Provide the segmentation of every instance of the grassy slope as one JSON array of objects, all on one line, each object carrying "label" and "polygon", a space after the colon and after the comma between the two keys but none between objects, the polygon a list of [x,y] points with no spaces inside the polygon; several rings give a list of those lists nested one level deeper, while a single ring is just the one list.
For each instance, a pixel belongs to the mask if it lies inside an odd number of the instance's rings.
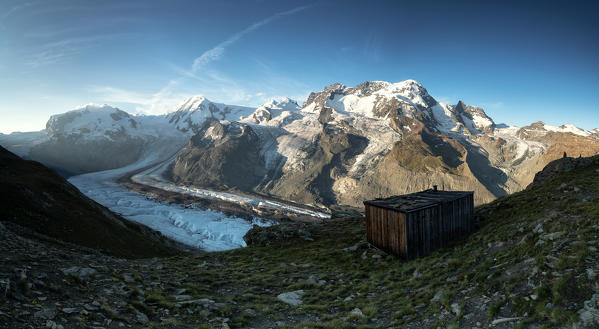
[{"label": "grassy slope", "polygon": [[[599,288],[599,281],[587,275],[587,269],[598,265],[597,238],[599,231],[599,165],[594,164],[588,168],[567,173],[539,185],[475,209],[482,220],[471,236],[426,257],[407,262],[394,259],[366,246],[352,252],[341,250],[365,240],[364,220],[360,218],[333,220],[326,224],[301,224],[302,232],[295,237],[291,234],[269,246],[256,246],[225,252],[213,253],[169,260],[169,274],[160,275],[160,280],[172,280],[171,285],[184,288],[195,297],[211,299],[228,304],[217,312],[219,316],[231,318],[230,327],[259,327],[270,326],[280,319],[290,326],[327,328],[408,326],[413,327],[473,327],[478,321],[484,328],[499,317],[523,317],[518,321],[503,325],[526,327],[561,327],[577,320],[577,311]],[[200,323],[212,315],[207,311],[191,315],[183,308],[174,307],[171,311],[181,314],[173,323]],[[303,306],[295,307],[276,301],[278,293],[304,289]],[[167,306],[175,300],[156,291],[154,299]],[[349,314],[356,306],[364,313],[364,317]],[[277,237],[277,228],[261,229]],[[246,309],[256,310],[257,315],[247,314]],[[306,241],[300,236],[309,236],[315,241]],[[458,306],[460,311],[458,316],[453,312]],[[327,282],[319,286],[319,279]]]},{"label": "grassy slope", "polygon": [[60,240],[95,249],[111,255],[130,258],[176,255],[178,251],[165,245],[166,239],[160,234],[141,225],[126,220],[86,197],[73,186],[56,173],[37,162],[23,160],[0,146],[0,221],[9,221],[36,233]]}]

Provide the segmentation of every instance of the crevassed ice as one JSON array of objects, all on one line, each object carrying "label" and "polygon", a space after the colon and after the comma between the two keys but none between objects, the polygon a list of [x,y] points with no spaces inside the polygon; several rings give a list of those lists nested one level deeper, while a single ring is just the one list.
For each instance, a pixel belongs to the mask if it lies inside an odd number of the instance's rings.
[{"label": "crevassed ice", "polygon": [[149,165],[156,162],[160,157],[160,152],[153,152],[152,155],[132,165],[117,169],[92,173],[72,177],[68,180],[90,198],[128,219],[145,225],[162,233],[175,241],[207,251],[215,251],[232,249],[246,246],[243,237],[253,225],[266,226],[272,223],[258,217],[251,221],[241,218],[229,216],[216,211],[187,208],[178,205],[163,203],[148,199],[140,194],[129,191],[119,186],[116,180],[126,173]]}]

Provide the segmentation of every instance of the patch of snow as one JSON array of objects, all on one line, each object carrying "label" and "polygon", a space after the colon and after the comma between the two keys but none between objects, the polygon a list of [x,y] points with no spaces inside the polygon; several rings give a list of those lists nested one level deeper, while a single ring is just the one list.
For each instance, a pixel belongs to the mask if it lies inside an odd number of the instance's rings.
[{"label": "patch of snow", "polygon": [[476,127],[479,128],[485,128],[490,126],[493,125],[493,121],[490,120],[486,117],[484,117],[475,113],[473,116],[473,120]]},{"label": "patch of snow", "polygon": [[357,156],[354,163],[348,173],[349,176],[358,179],[370,168],[374,168],[378,162],[384,158],[391,150],[394,144],[401,140],[402,136],[397,132],[385,121],[369,119],[371,120],[354,120],[350,125],[363,132],[369,141],[367,146],[362,153]]},{"label": "patch of snow", "polygon": [[517,126],[506,126],[508,127],[495,129],[495,135],[501,137],[509,136],[510,137],[516,137],[517,133],[521,128]]},{"label": "patch of snow", "polygon": [[325,105],[334,109],[339,112],[344,113],[351,113],[365,116],[370,117],[374,117],[374,110],[376,102],[376,95],[372,95],[364,97],[360,97],[355,95],[347,95],[335,94],[333,99],[327,99]]},{"label": "patch of snow", "polygon": [[544,129],[555,132],[570,133],[581,136],[587,137],[591,135],[591,133],[575,126],[571,124],[568,124],[557,127],[557,126],[544,125]]},{"label": "patch of snow", "polygon": [[431,109],[434,119],[440,124],[436,127],[441,131],[447,133],[451,131],[457,131],[459,125],[453,120],[454,114],[453,108],[449,105],[444,103],[439,103],[431,107]]},{"label": "patch of snow", "polygon": [[540,154],[544,152],[547,146],[541,142],[526,140],[521,139],[517,137],[517,132],[521,129],[516,126],[510,126],[506,128],[495,129],[494,134],[495,137],[501,137],[509,143],[516,145],[516,153],[512,159],[511,163],[517,162],[525,157],[531,157]]},{"label": "patch of snow", "polygon": [[471,133],[477,135],[475,134],[480,134],[481,132],[476,126],[473,120],[462,114],[463,115],[460,115],[463,122],[466,127],[470,132]]}]

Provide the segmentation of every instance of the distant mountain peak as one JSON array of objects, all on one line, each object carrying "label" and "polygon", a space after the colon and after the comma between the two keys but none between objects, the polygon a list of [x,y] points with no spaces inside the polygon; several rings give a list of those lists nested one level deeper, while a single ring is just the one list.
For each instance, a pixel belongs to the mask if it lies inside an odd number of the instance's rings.
[{"label": "distant mountain peak", "polygon": [[195,95],[190,97],[178,105],[174,110],[175,111],[191,111],[199,109],[208,104],[211,103],[205,96],[200,94],[201,95]]},{"label": "distant mountain peak", "polygon": [[263,104],[260,108],[274,109],[287,110],[297,110],[301,107],[298,104],[298,102],[287,97],[280,97],[278,98],[274,98]]}]

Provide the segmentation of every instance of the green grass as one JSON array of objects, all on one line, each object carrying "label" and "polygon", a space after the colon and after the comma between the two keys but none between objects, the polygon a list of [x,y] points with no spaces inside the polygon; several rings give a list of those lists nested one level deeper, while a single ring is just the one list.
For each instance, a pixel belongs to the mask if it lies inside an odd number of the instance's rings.
[{"label": "green grass", "polygon": [[[335,219],[323,224],[286,224],[310,231],[313,241],[305,241],[300,236],[271,241],[271,246],[254,246],[228,251],[162,259],[167,271],[154,271],[135,277],[128,301],[131,313],[138,310],[151,316],[169,318],[176,316],[175,326],[206,324],[208,319],[229,318],[229,326],[234,328],[257,327],[274,327],[276,321],[284,321],[288,327],[327,328],[371,328],[404,327],[408,324],[427,319],[426,326],[469,327],[468,313],[474,314],[484,327],[499,316],[526,316],[518,326],[523,328],[537,324],[546,324],[550,327],[568,326],[576,320],[576,312],[595,291],[596,280],[587,280],[586,268],[597,261],[586,242],[599,237],[599,203],[597,197],[599,190],[599,166],[595,165],[583,170],[569,172],[529,189],[476,208],[476,215],[481,218],[472,234],[424,257],[407,261],[388,256],[374,248],[347,252],[342,250],[365,240],[364,218]],[[181,287],[195,299],[207,298],[223,304],[213,309],[205,309],[197,305],[178,305],[171,295]],[[304,289],[303,305],[294,307],[276,300],[279,293]],[[577,193],[565,193],[558,187],[563,183],[581,188]],[[560,237],[540,243],[546,233],[565,232]],[[460,304],[461,314],[457,317],[450,306],[455,303]],[[353,308],[359,308],[365,316],[349,316]],[[484,301],[486,306],[482,311],[471,307]],[[438,291],[443,291],[437,302],[430,301]],[[162,287],[148,286],[151,280],[160,282]],[[540,223],[544,233],[532,233]],[[595,201],[582,201],[591,194]],[[170,316],[160,315],[165,309],[169,310]],[[256,312],[250,316],[246,309]],[[258,230],[277,230],[271,227]],[[221,325],[212,321],[209,326]]]}]

